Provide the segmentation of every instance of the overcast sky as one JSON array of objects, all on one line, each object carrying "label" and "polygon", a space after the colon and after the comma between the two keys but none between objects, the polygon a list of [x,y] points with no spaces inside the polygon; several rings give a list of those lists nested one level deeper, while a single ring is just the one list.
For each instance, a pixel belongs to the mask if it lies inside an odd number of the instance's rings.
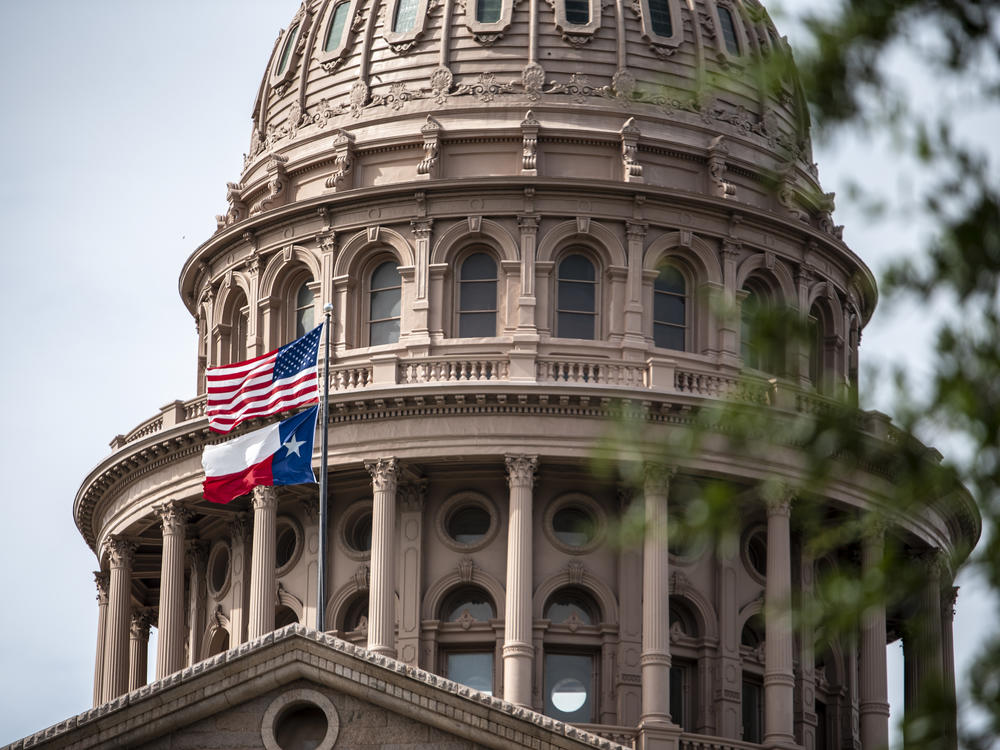
[{"label": "overcast sky", "polygon": [[[1,349],[7,364],[0,372],[0,473],[7,488],[0,502],[0,591],[5,599],[0,625],[0,746],[91,707],[97,612],[92,574],[98,563],[73,524],[72,502],[85,475],[109,452],[108,441],[155,414],[162,404],[195,396],[195,325],[176,292],[181,263],[215,230],[214,216],[225,209],[225,182],[237,180],[249,141],[251,108],[274,38],[298,8],[298,0],[176,0],[166,3],[125,0],[0,0],[0,26],[7,34],[0,51],[1,142],[7,144],[0,187],[0,226],[4,227],[0,272]],[[825,190],[841,190],[849,173],[888,193],[905,192],[913,180],[897,172],[898,163],[877,139],[845,140],[816,150]],[[878,227],[842,201],[835,219],[847,225],[845,240],[877,271],[889,255],[912,247],[923,226],[911,215]],[[902,357],[920,374],[927,359],[915,311],[878,314],[863,336],[862,359]],[[958,602],[955,637],[959,668],[966,664],[995,613],[980,585],[966,581]],[[894,698],[901,695],[901,662],[890,646]],[[973,122],[973,129],[996,134],[1000,120],[993,113]]]}]

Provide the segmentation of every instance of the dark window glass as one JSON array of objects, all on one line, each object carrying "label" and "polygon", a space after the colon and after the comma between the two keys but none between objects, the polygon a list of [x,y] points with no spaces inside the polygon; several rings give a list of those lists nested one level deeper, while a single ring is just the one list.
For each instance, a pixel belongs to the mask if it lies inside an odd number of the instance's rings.
[{"label": "dark window glass", "polygon": [[761,614],[755,614],[748,619],[743,628],[741,634],[741,645],[754,649],[759,647],[764,641],[764,622]]},{"label": "dark window glass", "polygon": [[567,22],[576,25],[584,25],[590,23],[590,4],[589,0],[565,0],[565,10]]},{"label": "dark window glass", "polygon": [[295,553],[297,537],[294,529],[289,525],[284,525],[279,528],[276,540],[276,568],[280,568],[284,566],[291,560]]},{"label": "dark window glass", "polygon": [[387,261],[378,266],[372,274],[371,281],[370,316],[369,330],[371,346],[383,344],[395,343],[399,340],[401,295],[401,278],[395,262]]},{"label": "dark window glass", "polygon": [[579,723],[591,723],[595,717],[594,659],[592,655],[574,654],[546,653],[544,660],[544,710],[545,714],[566,722]]},{"label": "dark window glass", "polygon": [[757,339],[757,332],[754,324],[761,312],[762,307],[759,295],[752,290],[748,290],[748,294],[741,303],[741,354],[745,368],[762,369],[763,364],[762,359],[761,348]]},{"label": "dark window glass", "polygon": [[669,37],[673,36],[672,20],[670,12],[668,0],[649,0],[650,22],[653,33],[659,36],[665,37]]},{"label": "dark window glass", "polygon": [[497,269],[495,261],[490,255],[483,253],[476,253],[463,260],[459,277],[459,337],[483,337],[496,335],[496,321]]},{"label": "dark window glass", "polygon": [[482,540],[489,531],[491,524],[491,517],[487,510],[477,505],[469,505],[460,508],[450,515],[447,522],[447,530],[450,537],[461,544],[474,544]]},{"label": "dark window glass", "polygon": [[750,564],[757,573],[762,576],[766,576],[767,572],[767,552],[766,537],[763,532],[757,532],[752,535],[748,541],[747,552]]},{"label": "dark window glass", "polygon": [[592,541],[596,533],[596,524],[591,514],[578,506],[564,507],[556,512],[552,520],[553,531],[557,539],[570,546],[581,547]]},{"label": "dark window glass", "polygon": [[217,592],[221,591],[226,584],[229,576],[230,557],[228,546],[222,546],[216,554],[213,560],[212,568],[210,572],[211,580],[211,587],[213,591]]},{"label": "dark window glass", "polygon": [[369,597],[365,594],[361,594],[356,597],[348,608],[344,618],[343,632],[350,632],[367,629]]},{"label": "dark window glass", "polygon": [[299,27],[296,25],[288,34],[280,55],[278,66],[275,73],[279,75],[284,72],[287,66],[298,35]]},{"label": "dark window glass", "polygon": [[549,599],[544,611],[543,616],[554,624],[560,624],[574,618],[578,620],[585,625],[592,625],[596,623],[596,607],[588,596],[571,589],[557,592]]},{"label": "dark window glass", "polygon": [[692,676],[692,669],[687,665],[672,665],[669,676],[670,681],[669,708],[672,721],[686,731],[690,731],[691,726],[689,716],[691,712],[689,706],[692,693],[690,685],[690,680]]},{"label": "dark window glass", "polygon": [[354,521],[349,524],[346,535],[348,544],[355,550],[361,552],[367,552],[371,550],[372,532],[372,515],[370,511],[359,514]]},{"label": "dark window glass", "polygon": [[448,597],[442,607],[441,618],[448,622],[453,622],[470,617],[475,620],[485,622],[494,618],[495,612],[493,605],[489,597],[484,591],[474,588],[463,588]]},{"label": "dark window glass", "polygon": [[234,315],[232,328],[230,334],[230,364],[247,360],[247,342],[249,315],[248,305],[245,296],[241,293],[233,305]]},{"label": "dark window glass", "polygon": [[675,267],[667,266],[662,268],[658,277],[654,283],[654,342],[657,347],[679,350],[685,350],[687,301],[686,294],[686,279]]},{"label": "dark window glass", "polygon": [[722,30],[723,38],[726,49],[730,54],[736,56],[740,55],[740,47],[734,19],[731,11],[727,7],[719,6],[717,9]]},{"label": "dark window glass", "polygon": [[398,0],[392,26],[392,31],[398,33],[403,33],[411,31],[415,25],[417,16],[418,0]]},{"label": "dark window glass", "polygon": [[446,676],[451,680],[488,694],[493,695],[493,676],[494,656],[493,652],[463,652],[459,653],[448,653],[446,657]]},{"label": "dark window glass", "polygon": [[742,683],[742,719],[743,725],[742,740],[746,742],[761,743],[763,734],[763,703],[762,686],[756,681],[745,676]]},{"label": "dark window glass", "polygon": [[284,750],[305,750],[319,747],[327,733],[328,725],[326,716],[322,709],[312,704],[299,704],[280,714],[274,730],[274,737],[278,746]]},{"label": "dark window glass", "polygon": [[350,6],[350,2],[344,2],[336,6],[328,28],[324,46],[324,52],[331,52],[337,49],[341,44],[348,13]]},{"label": "dark window glass", "polygon": [[815,750],[827,750],[828,746],[827,737],[828,730],[827,711],[826,704],[817,700],[815,703],[815,712],[817,719],[815,734]]},{"label": "dark window glass", "polygon": [[476,0],[476,20],[480,23],[496,23],[501,19],[502,4],[502,0]]},{"label": "dark window glass", "polygon": [[585,256],[575,254],[567,257],[560,263],[557,276],[557,328],[556,335],[560,337],[584,339],[594,339],[596,326],[596,275],[594,266]]},{"label": "dark window glass", "polygon": [[308,283],[304,283],[299,289],[296,296],[295,321],[295,339],[303,336],[314,327],[314,293],[309,287]]},{"label": "dark window glass", "polygon": [[823,357],[825,344],[822,327],[817,312],[814,307],[813,313],[809,315],[808,326],[809,364],[810,380],[815,388],[820,388],[823,373]]}]

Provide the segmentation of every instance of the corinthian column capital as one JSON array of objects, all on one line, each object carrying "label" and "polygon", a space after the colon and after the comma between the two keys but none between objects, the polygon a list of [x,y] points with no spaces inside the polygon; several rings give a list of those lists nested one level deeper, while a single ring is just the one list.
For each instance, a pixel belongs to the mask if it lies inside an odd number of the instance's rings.
[{"label": "corinthian column capital", "polygon": [[106,605],[108,602],[108,590],[110,577],[109,573],[101,571],[94,571],[94,578],[97,591],[97,600],[100,605]]},{"label": "corinthian column capital", "polygon": [[185,505],[175,500],[171,500],[157,505],[153,507],[154,512],[160,520],[163,534],[174,534],[183,532],[185,525],[192,515]]},{"label": "corinthian column capital", "polygon": [[377,491],[394,491],[397,482],[399,466],[398,461],[395,457],[386,457],[371,461],[366,461],[364,465],[371,476],[373,481],[373,489]]},{"label": "corinthian column capital", "polygon": [[777,516],[790,517],[792,503],[795,497],[795,492],[793,488],[783,482],[766,482],[762,488],[761,494],[767,510],[767,517]]},{"label": "corinthian column capital", "polygon": [[135,553],[138,547],[136,541],[130,538],[122,536],[113,536],[108,539],[107,545],[110,568],[130,568],[134,560]]},{"label": "corinthian column capital", "polygon": [[148,641],[151,626],[153,622],[153,615],[151,610],[147,608],[135,609],[131,612],[130,628],[130,637],[144,641]]},{"label": "corinthian column capital", "polygon": [[643,466],[644,490],[645,494],[652,494],[663,495],[669,492],[670,483],[676,472],[676,467],[654,462],[645,462]]},{"label": "corinthian column capital", "polygon": [[252,501],[252,505],[255,510],[260,509],[262,510],[267,509],[276,508],[278,500],[277,493],[274,487],[270,486],[258,486],[253,488]]},{"label": "corinthian column capital", "polygon": [[534,479],[538,466],[538,456],[516,455],[506,455],[505,459],[507,474],[508,484],[511,489],[518,487],[533,487]]}]

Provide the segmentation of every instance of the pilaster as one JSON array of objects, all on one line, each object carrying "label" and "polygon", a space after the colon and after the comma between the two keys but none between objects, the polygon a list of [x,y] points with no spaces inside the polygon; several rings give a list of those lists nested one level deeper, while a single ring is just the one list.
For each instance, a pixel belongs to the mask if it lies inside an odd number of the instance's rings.
[{"label": "pilaster", "polygon": [[[615,689],[617,704],[618,723],[625,726],[636,726],[640,720],[641,710],[641,679],[640,664],[642,628],[641,612],[642,604],[642,554],[634,545],[622,544],[618,552],[618,576],[619,632]],[[618,491],[619,514],[623,517],[628,513],[633,504],[638,501],[631,487],[620,487]]]},{"label": "pilaster", "polygon": [[246,641],[247,637],[247,625],[249,609],[249,558],[248,543],[251,538],[252,523],[250,515],[245,512],[237,513],[229,527],[231,542],[231,577],[230,598],[231,602],[230,615],[230,647],[234,647]]},{"label": "pilaster", "polygon": [[399,540],[400,558],[399,562],[400,596],[399,638],[398,651],[400,660],[412,666],[418,666],[422,598],[421,594],[422,530],[423,513],[427,488],[426,480],[403,484],[399,489],[400,513],[400,527]]},{"label": "pilaster", "polygon": [[199,540],[189,540],[187,544],[187,557],[190,574],[189,579],[188,602],[189,621],[188,632],[188,654],[187,665],[191,666],[200,659],[202,635],[206,627],[205,620],[205,605],[208,545],[204,542]]}]

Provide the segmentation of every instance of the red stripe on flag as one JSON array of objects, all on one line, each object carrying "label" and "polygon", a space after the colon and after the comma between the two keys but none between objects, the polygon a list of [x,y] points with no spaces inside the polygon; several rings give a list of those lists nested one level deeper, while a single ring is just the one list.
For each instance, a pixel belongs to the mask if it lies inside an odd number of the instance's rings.
[{"label": "red stripe on flag", "polygon": [[253,465],[241,472],[215,477],[206,477],[203,483],[203,495],[206,501],[225,505],[234,499],[251,491],[254,486],[273,486],[272,455],[263,461]]}]

